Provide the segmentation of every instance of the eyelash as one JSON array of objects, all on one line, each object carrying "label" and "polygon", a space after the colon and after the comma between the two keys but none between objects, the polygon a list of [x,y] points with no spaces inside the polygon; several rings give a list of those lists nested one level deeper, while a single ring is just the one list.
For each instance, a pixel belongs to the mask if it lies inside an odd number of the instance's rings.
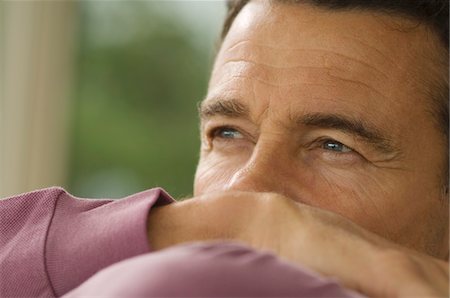
[{"label": "eyelash", "polygon": [[[348,155],[355,154],[362,156],[356,150],[349,146],[332,138],[327,137],[317,139],[311,143],[309,147],[312,149],[316,148],[323,149],[328,154],[332,154],[338,156]],[[215,138],[219,138],[225,141],[230,141],[234,138],[221,137],[220,134],[227,130],[234,131],[244,136],[246,135],[238,129],[234,127],[230,126],[219,126],[221,127],[216,127],[210,130],[207,134],[208,139],[211,143]],[[339,146],[343,146],[348,149],[348,152],[341,152],[328,149],[324,147],[328,142],[337,144]]]},{"label": "eyelash", "polygon": [[[345,164],[353,164],[354,162],[361,161],[367,162],[368,161],[366,157],[358,151],[351,147],[330,137],[324,137],[314,140],[316,141],[311,142],[308,148],[313,149],[318,149],[322,150],[323,157],[331,161],[336,162],[341,162]],[[350,150],[347,152],[341,152],[330,150],[325,149],[324,146],[328,142],[341,144]]]},{"label": "eyelash", "polygon": [[[351,147],[347,145],[332,138],[323,138],[316,141],[320,146],[320,148],[330,152],[330,153],[343,154],[359,153]],[[349,150],[347,151],[349,152],[338,152],[330,149],[328,150],[325,148],[324,148],[327,143],[333,143],[339,145],[337,146],[342,146]]]},{"label": "eyelash", "polygon": [[[229,126],[220,126],[222,127],[217,127],[210,130],[207,134],[207,136],[209,140],[214,140],[212,139],[216,138],[221,136],[219,134],[227,130],[230,130],[235,131],[243,135],[244,134],[237,129],[233,127]],[[224,139],[229,139],[227,138],[221,138]]]}]

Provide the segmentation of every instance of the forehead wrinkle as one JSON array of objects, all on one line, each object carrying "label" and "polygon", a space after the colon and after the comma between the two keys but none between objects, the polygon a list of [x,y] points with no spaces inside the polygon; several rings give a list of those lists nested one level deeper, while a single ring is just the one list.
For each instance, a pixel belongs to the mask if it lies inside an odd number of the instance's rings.
[{"label": "forehead wrinkle", "polygon": [[345,79],[336,75],[334,75],[328,74],[332,77],[344,82],[354,84],[363,86],[375,93],[384,98],[389,98],[381,92],[377,90],[377,89],[370,85],[361,81],[354,80],[350,79]]},{"label": "forehead wrinkle", "polygon": [[236,42],[231,46],[226,49],[226,52],[230,52],[234,50],[236,48],[242,45],[244,45],[254,43],[249,39],[243,39],[245,40],[240,40],[237,42]]},{"label": "forehead wrinkle", "polygon": [[345,40],[346,39],[352,41],[350,42],[355,42],[365,47],[365,48],[377,53],[381,58],[387,61],[393,65],[397,65],[397,61],[396,61],[384,53],[379,49],[374,46],[362,41],[360,39],[349,36],[342,36],[341,38]]},{"label": "forehead wrinkle", "polygon": [[[298,99],[293,102],[295,105],[299,104],[300,106],[309,105],[313,102],[322,101],[326,101],[328,104],[320,104],[329,111],[340,111],[345,113],[356,114],[364,118],[367,113],[354,108],[355,106],[355,100],[360,101],[356,98],[352,97],[352,93],[338,95],[336,92],[332,92],[326,91],[324,87],[330,87],[327,85],[318,83],[314,84],[301,83],[305,86],[314,88],[297,88],[301,84],[298,83],[290,85],[285,85],[281,93],[276,97],[280,99],[294,98]],[[272,87],[279,87],[279,86],[256,78],[242,75],[228,77],[227,80],[222,82],[216,82],[215,88],[211,90],[209,97],[226,98],[245,98],[252,101],[266,101],[269,93],[265,92],[259,94],[261,88],[254,85],[260,84]],[[233,88],[235,80],[242,84],[248,84],[249,88],[244,88],[247,91],[243,93],[241,88]],[[377,110],[377,105],[371,106],[363,111],[372,111]],[[250,112],[255,113],[255,111]]]},{"label": "forehead wrinkle", "polygon": [[229,78],[243,79],[247,79],[255,81],[272,87],[284,87],[303,86],[316,86],[327,87],[331,86],[329,84],[319,83],[310,83],[306,82],[302,83],[303,82],[284,84],[276,84],[263,79],[248,76],[244,75],[234,75],[236,76],[232,76]]},{"label": "forehead wrinkle", "polygon": [[[337,87],[336,86],[335,82],[326,82],[322,79],[319,78],[311,80],[324,83],[320,83],[308,82],[306,79],[312,76],[311,72],[319,72],[324,69],[323,75],[344,83],[354,85],[357,87],[364,87],[381,97],[387,98],[387,96],[370,84],[359,80],[345,78],[339,75],[335,75],[330,67],[305,67],[301,66],[295,67],[291,67],[286,69],[279,67],[275,67],[282,72],[282,74],[276,75],[267,75],[271,70],[267,71],[263,68],[272,68],[272,66],[268,66],[262,63],[258,63],[250,61],[243,61],[242,62],[252,64],[255,69],[249,70],[237,70],[239,74],[226,76],[228,82],[231,78],[240,79],[238,78],[254,80],[275,87],[307,86]],[[221,65],[223,65],[241,62],[241,61],[228,61]],[[307,72],[295,71],[297,68],[306,69]],[[292,70],[293,75],[289,75]],[[245,72],[251,72],[246,75]],[[288,70],[288,74],[287,72],[282,70]],[[286,80],[284,77],[290,78]],[[286,83],[282,82],[289,81]]]},{"label": "forehead wrinkle", "polygon": [[[226,80],[232,77],[237,78],[253,79],[274,86],[289,86],[297,84],[299,80],[302,81],[300,76],[305,77],[313,71],[319,72],[324,67],[295,66],[289,67],[288,68],[271,66],[266,64],[247,60],[234,60],[228,61],[222,64],[222,71],[232,69],[227,73]],[[302,69],[309,70],[309,72],[302,72],[297,70]],[[274,71],[271,69],[277,69]],[[287,82],[284,85],[283,82]]]},{"label": "forehead wrinkle", "polygon": [[[386,74],[375,66],[368,63],[360,58],[352,57],[334,50],[329,50],[321,48],[310,48],[306,49],[277,47],[270,45],[257,43],[250,41],[243,41],[238,45],[233,45],[234,50],[226,49],[224,53],[221,54],[225,56],[224,58],[233,57],[240,57],[237,59],[241,59],[244,57],[249,60],[253,57],[261,56],[266,58],[269,57],[276,57],[277,62],[279,62],[279,57],[284,57],[283,62],[279,65],[270,64],[265,62],[267,65],[284,67],[287,68],[292,66],[290,59],[286,59],[287,54],[284,52],[293,52],[292,56],[305,58],[305,53],[323,54],[321,56],[332,56],[329,58],[338,57],[365,66],[375,71],[384,78],[389,78]],[[268,50],[273,53],[267,54]]]},{"label": "forehead wrinkle", "polygon": [[[305,86],[318,86],[327,87],[334,86],[336,85],[332,85],[323,83],[297,82],[295,83],[281,84],[275,84],[266,80],[255,77],[252,77],[244,75],[236,75],[231,77],[236,78],[241,78],[254,80],[267,85],[274,87],[282,87]],[[384,98],[388,97],[373,87],[363,82],[349,79],[345,79],[338,76],[333,75],[329,75],[332,77],[344,82],[353,84],[357,85],[361,85],[365,87],[375,93]]]},{"label": "forehead wrinkle", "polygon": [[289,66],[279,66],[262,62],[257,61],[250,59],[229,59],[224,62],[221,66],[226,66],[227,64],[240,63],[242,62],[247,63],[253,64],[270,68],[279,69],[293,69],[297,68],[314,69],[330,69],[329,67],[317,66],[310,66],[299,64],[294,64],[296,65],[289,64]]}]

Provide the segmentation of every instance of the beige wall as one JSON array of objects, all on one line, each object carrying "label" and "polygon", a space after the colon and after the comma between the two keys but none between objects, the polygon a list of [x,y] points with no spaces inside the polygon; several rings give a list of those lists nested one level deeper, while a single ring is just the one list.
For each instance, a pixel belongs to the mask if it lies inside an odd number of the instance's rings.
[{"label": "beige wall", "polygon": [[69,123],[68,114],[70,102],[75,40],[76,1],[0,1],[0,8],[0,198],[5,196],[53,185],[64,185],[66,180],[66,171]]}]

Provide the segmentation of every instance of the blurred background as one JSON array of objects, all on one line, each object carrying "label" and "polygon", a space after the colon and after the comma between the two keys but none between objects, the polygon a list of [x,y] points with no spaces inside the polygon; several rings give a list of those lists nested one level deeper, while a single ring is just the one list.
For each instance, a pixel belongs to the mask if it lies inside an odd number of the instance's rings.
[{"label": "blurred background", "polygon": [[192,182],[198,155],[199,141],[196,105],[205,96],[208,76],[215,51],[215,47],[226,9],[223,1],[1,1],[0,6],[0,196],[3,197],[54,185],[62,186],[78,197],[117,198],[157,186],[163,187],[175,197],[189,196],[192,192]]}]

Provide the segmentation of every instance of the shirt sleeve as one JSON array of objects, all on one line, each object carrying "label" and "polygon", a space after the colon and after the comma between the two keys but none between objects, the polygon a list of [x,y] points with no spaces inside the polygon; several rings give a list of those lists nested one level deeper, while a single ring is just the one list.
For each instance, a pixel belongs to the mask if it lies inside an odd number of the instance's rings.
[{"label": "shirt sleeve", "polygon": [[295,265],[283,260],[268,252],[258,251],[238,243],[230,242],[199,242],[176,246],[156,252],[135,257],[115,264],[99,272],[79,287],[66,295],[65,298],[84,297],[317,297],[327,297],[363,298],[360,294],[344,288],[335,280],[321,276],[303,267]]},{"label": "shirt sleeve", "polygon": [[147,218],[151,206],[168,204],[174,201],[166,192],[159,188],[149,190],[119,200],[103,199],[92,200],[76,198],[60,188],[48,188],[0,200],[0,297],[34,296],[48,297],[61,296],[79,285],[98,271],[112,264],[150,251],[147,236]]}]

